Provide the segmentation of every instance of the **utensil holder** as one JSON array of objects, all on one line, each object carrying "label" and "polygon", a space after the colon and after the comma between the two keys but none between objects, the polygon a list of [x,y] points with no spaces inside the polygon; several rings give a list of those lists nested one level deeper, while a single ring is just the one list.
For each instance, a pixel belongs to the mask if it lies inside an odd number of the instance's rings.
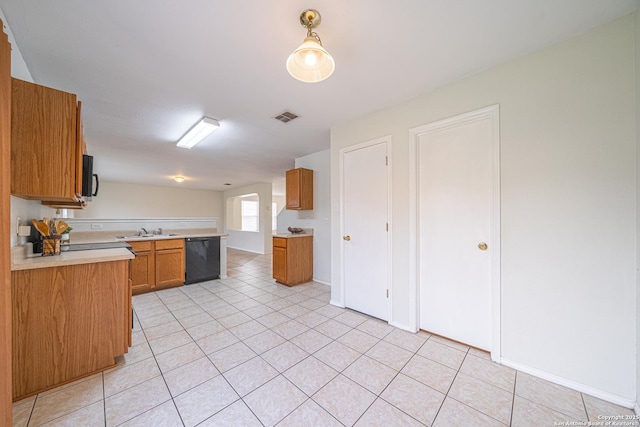
[{"label": "utensil holder", "polygon": [[43,236],[42,256],[59,255],[61,251],[60,242],[60,236]]}]

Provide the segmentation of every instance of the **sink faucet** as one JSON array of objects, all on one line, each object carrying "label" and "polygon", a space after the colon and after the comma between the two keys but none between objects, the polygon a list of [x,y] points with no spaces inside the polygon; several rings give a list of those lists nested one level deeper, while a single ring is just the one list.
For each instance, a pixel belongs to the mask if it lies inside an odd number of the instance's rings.
[{"label": "sink faucet", "polygon": [[160,227],[159,227],[156,232],[157,235],[162,235],[163,233],[163,229]]},{"label": "sink faucet", "polygon": [[142,235],[142,233],[147,234],[149,234],[149,232],[143,227],[142,226],[139,232],[139,235]]}]

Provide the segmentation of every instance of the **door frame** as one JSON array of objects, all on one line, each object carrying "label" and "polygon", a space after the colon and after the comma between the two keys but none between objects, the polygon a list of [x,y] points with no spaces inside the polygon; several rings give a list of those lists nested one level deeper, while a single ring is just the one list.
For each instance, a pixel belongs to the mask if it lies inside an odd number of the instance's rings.
[{"label": "door frame", "polygon": [[418,139],[422,135],[439,131],[482,120],[490,119],[491,123],[493,186],[492,243],[491,262],[491,359],[499,362],[501,355],[501,281],[500,186],[500,142],[499,105],[497,104],[410,129],[409,134],[409,258],[410,303],[409,305],[411,328],[416,331],[420,329],[420,302],[419,249],[419,227],[418,218],[419,180]]},{"label": "door frame", "polygon": [[342,297],[342,306],[346,307],[345,261],[345,242],[342,238],[345,234],[344,226],[345,222],[345,189],[344,156],[348,153],[361,149],[380,144],[386,144],[387,168],[387,216],[388,220],[387,245],[387,274],[386,281],[389,294],[387,305],[387,311],[388,323],[392,323],[392,300],[393,296],[392,281],[392,209],[392,175],[391,171],[392,163],[391,151],[392,143],[392,136],[389,135],[340,149],[339,154],[340,222],[339,226],[340,230],[340,243],[339,247],[340,267],[339,271],[340,277],[340,293]]}]

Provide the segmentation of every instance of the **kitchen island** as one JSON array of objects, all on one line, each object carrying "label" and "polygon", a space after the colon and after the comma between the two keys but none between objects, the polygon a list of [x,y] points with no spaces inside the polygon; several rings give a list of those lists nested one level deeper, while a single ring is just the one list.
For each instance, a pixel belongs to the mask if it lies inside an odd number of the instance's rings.
[{"label": "kitchen island", "polygon": [[135,256],[128,250],[123,248],[68,252],[53,256],[26,256],[20,253],[22,248],[14,248],[11,269],[12,307],[12,335],[13,399],[17,400],[83,377],[102,371],[115,365],[117,357],[126,353],[131,343],[131,302],[130,261]]}]

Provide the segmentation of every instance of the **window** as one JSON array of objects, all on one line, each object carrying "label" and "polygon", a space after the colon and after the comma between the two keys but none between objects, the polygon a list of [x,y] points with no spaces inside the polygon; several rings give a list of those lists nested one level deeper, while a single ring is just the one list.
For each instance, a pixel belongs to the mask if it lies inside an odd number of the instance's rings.
[{"label": "window", "polygon": [[246,200],[242,200],[241,203],[241,231],[259,231],[259,212],[258,201]]},{"label": "window", "polygon": [[257,193],[251,193],[238,196],[229,197],[226,201],[226,229],[231,230],[253,232],[259,232],[260,228],[260,208],[259,197]]}]

